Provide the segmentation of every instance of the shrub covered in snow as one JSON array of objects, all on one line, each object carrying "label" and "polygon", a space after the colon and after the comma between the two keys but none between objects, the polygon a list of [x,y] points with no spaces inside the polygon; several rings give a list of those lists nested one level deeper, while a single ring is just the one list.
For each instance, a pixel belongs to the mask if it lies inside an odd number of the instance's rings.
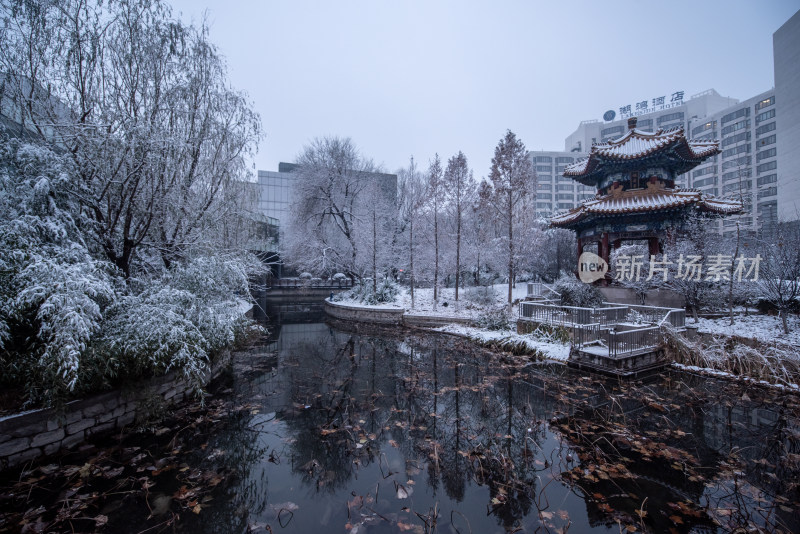
[{"label": "shrub covered in snow", "polygon": [[553,289],[561,295],[561,304],[567,306],[592,307],[600,306],[604,300],[603,296],[599,289],[593,285],[584,283],[579,280],[570,274],[562,272],[561,276],[554,284]]},{"label": "shrub covered in snow", "polygon": [[350,300],[372,305],[393,302],[399,294],[400,289],[396,282],[387,277],[377,283],[375,290],[373,290],[373,283],[371,279],[365,279],[356,284],[349,290],[334,296],[333,300],[336,301]]},{"label": "shrub covered in snow", "polygon": [[490,330],[507,330],[511,328],[512,317],[509,315],[507,306],[502,306],[488,311],[477,319],[477,326]]}]

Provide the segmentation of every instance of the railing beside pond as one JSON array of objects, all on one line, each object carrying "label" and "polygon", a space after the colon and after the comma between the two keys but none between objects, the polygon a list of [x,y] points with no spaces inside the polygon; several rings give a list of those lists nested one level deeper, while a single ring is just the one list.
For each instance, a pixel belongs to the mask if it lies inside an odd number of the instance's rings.
[{"label": "railing beside pond", "polygon": [[572,344],[576,346],[581,347],[588,343],[596,341],[600,339],[600,323],[592,323],[594,324],[576,325],[573,330]]},{"label": "railing beside pond", "polygon": [[353,280],[348,278],[340,279],[328,279],[330,280],[316,279],[286,278],[269,278],[266,283],[267,289],[323,289],[327,290],[332,289],[347,289],[353,287]]},{"label": "railing beside pond", "polygon": [[599,308],[589,308],[546,304],[539,302],[521,302],[519,314],[521,318],[543,323],[567,326],[581,325],[597,323],[602,327],[609,327],[622,321],[626,318],[629,309],[624,306],[615,306]]},{"label": "railing beside pond", "polygon": [[661,330],[659,326],[617,332],[609,329],[606,336],[609,357],[616,358],[650,350],[660,345],[661,341]]}]

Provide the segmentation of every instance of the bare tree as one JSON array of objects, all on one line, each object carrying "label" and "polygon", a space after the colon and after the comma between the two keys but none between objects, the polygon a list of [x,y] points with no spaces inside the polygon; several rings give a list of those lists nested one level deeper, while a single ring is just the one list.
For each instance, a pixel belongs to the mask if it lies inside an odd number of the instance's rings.
[{"label": "bare tree", "polygon": [[417,169],[416,164],[412,155],[408,169],[402,169],[399,173],[400,182],[398,186],[400,213],[400,219],[399,223],[403,228],[408,227],[408,238],[409,280],[412,310],[415,306],[415,285],[416,281],[415,258],[415,224],[426,201],[426,184]]},{"label": "bare tree", "polygon": [[375,176],[376,168],[372,161],[363,157],[349,138],[327,137],[316,139],[298,155],[291,219],[286,235],[286,256],[302,268],[315,271],[336,269],[360,280],[373,267],[370,255],[375,254],[374,268],[377,272],[378,237],[383,238],[384,229],[378,219],[384,216],[376,202],[383,197],[380,178]]},{"label": "bare tree", "polygon": [[474,177],[468,166],[467,158],[460,150],[457,155],[450,158],[444,175],[444,181],[447,185],[447,194],[450,207],[454,219],[455,231],[455,300],[458,301],[461,269],[461,249],[463,218],[466,210],[471,204],[476,188]]},{"label": "bare tree", "polygon": [[774,234],[763,240],[760,247],[759,257],[760,269],[758,275],[759,284],[766,299],[777,308],[781,316],[784,333],[789,334],[788,315],[797,305],[800,294],[800,226],[796,223],[782,223],[777,226]]},{"label": "bare tree", "polygon": [[508,303],[512,304],[512,289],[515,277],[515,253],[520,247],[518,243],[519,238],[515,236],[515,223],[521,219],[524,213],[520,213],[519,208],[528,196],[535,197],[535,190],[536,174],[523,142],[517,138],[514,133],[508,130],[505,136],[496,146],[489,177],[493,188],[492,194],[487,197],[488,202],[493,206],[496,216],[505,229],[508,283]]},{"label": "bare tree", "polygon": [[440,256],[439,239],[439,218],[444,199],[444,193],[445,189],[443,179],[443,172],[440,159],[436,152],[434,159],[430,164],[428,174],[428,184],[427,188],[429,196],[430,208],[433,219],[434,262],[434,268],[433,272],[434,282],[434,303],[438,303],[439,267]]}]

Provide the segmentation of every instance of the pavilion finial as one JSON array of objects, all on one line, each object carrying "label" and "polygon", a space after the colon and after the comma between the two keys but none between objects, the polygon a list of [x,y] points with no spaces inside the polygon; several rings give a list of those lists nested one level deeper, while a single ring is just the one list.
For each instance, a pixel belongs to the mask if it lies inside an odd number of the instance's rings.
[{"label": "pavilion finial", "polygon": [[629,118],[627,123],[628,125],[628,129],[631,130],[635,129],[637,124],[637,117],[634,116]]}]

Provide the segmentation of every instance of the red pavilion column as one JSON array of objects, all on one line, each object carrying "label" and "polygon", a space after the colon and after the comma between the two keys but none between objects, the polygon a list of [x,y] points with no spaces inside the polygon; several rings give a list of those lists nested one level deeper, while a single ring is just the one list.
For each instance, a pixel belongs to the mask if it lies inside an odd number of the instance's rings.
[{"label": "red pavilion column", "polygon": [[648,239],[649,249],[649,254],[652,256],[658,255],[660,252],[660,245],[658,237],[651,237]]}]

